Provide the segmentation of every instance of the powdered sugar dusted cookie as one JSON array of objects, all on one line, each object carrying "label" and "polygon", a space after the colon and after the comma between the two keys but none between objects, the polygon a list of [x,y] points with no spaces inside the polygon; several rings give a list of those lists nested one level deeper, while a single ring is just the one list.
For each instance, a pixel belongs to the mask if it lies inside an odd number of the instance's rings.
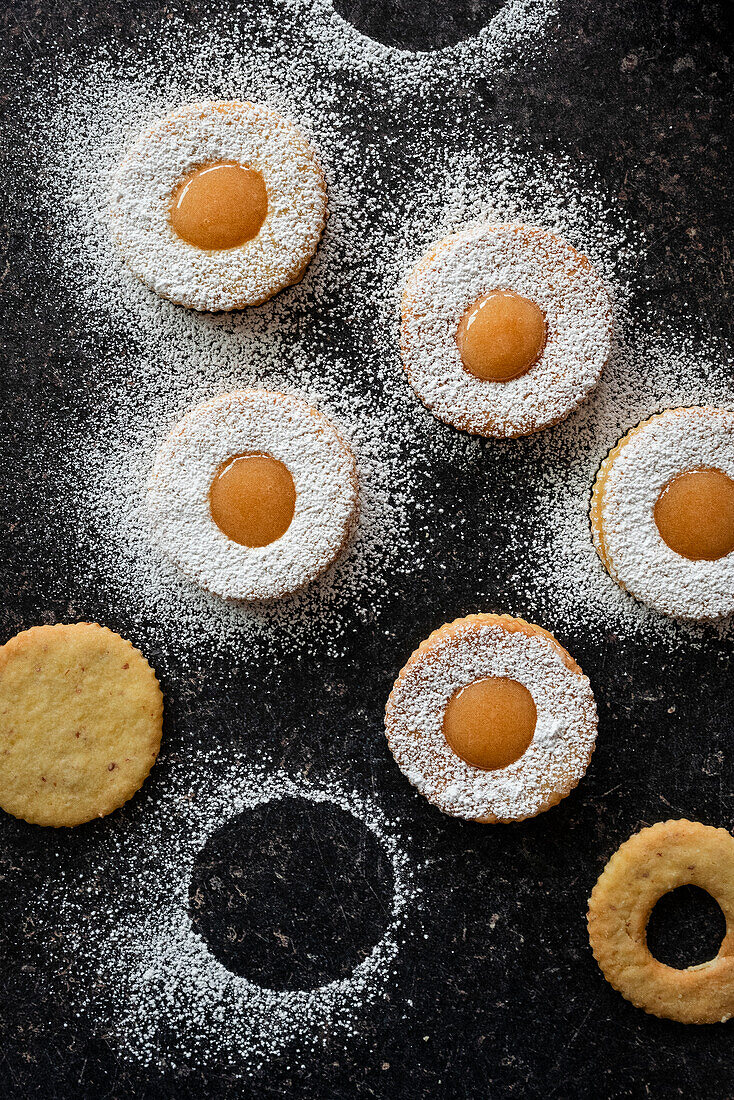
[{"label": "powdered sugar dusted cookie", "polygon": [[587,395],[599,378],[611,349],[611,306],[607,290],[587,259],[551,231],[519,224],[486,224],[467,229],[441,240],[417,265],[407,278],[402,301],[401,349],[408,378],[419,397],[438,418],[461,429],[486,436],[511,437],[532,433],[563,420]]},{"label": "powdered sugar dusted cookie", "polygon": [[734,411],[709,406],[669,409],[634,427],[613,449],[601,465],[592,493],[591,518],[593,540],[600,558],[615,581],[640,600],[666,614],[693,619],[712,619],[734,613]]},{"label": "powdered sugar dusted cookie", "polygon": [[556,804],[574,788],[585,773],[594,747],[597,727],[596,705],[589,682],[573,659],[546,630],[507,615],[477,614],[444,625],[418,647],[398,676],[386,708],[386,733],[391,752],[408,779],[435,805],[447,814],[488,823],[516,821],[532,817]]},{"label": "powdered sugar dusted cookie", "polygon": [[329,567],[346,544],[356,518],[358,493],[355,461],[350,448],[329,420],[298,397],[264,390],[244,390],[222,395],[191,410],[176,426],[158,450],[149,485],[148,508],[154,536],[174,562],[204,588],[232,600],[259,600],[275,598],[300,589]]},{"label": "powdered sugar dusted cookie", "polygon": [[232,310],[261,303],[301,278],[318,245],[326,220],[326,192],[322,173],[311,146],[291,123],[267,106],[239,101],[207,101],[183,106],[141,135],[120,166],[111,194],[110,214],[113,233],[134,273],[155,292],[182,305],[201,310]]}]

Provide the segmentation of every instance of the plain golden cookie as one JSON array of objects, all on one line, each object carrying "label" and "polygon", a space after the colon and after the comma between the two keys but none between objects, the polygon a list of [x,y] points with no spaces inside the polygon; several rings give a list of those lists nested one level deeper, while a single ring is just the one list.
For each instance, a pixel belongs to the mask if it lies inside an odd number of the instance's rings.
[{"label": "plain golden cookie", "polygon": [[[627,999],[650,1014],[686,1023],[698,1024],[724,1022],[734,1015],[734,838],[726,830],[684,820],[671,820],[646,828],[626,841],[610,859],[592,892],[589,903],[588,928],[592,951],[607,981]],[[678,887],[691,884],[706,890],[719,903],[726,920],[726,933],[717,956],[702,964],[685,969],[670,968],[653,957],[647,947],[646,931],[651,912],[661,896]]]},{"label": "plain golden cookie", "polygon": [[73,826],[108,814],[125,803],[142,785],[158,755],[162,731],[163,697],[154,671],[133,644],[99,624],[81,623],[34,627],[17,635],[0,648],[0,808],[31,823],[55,827]]}]

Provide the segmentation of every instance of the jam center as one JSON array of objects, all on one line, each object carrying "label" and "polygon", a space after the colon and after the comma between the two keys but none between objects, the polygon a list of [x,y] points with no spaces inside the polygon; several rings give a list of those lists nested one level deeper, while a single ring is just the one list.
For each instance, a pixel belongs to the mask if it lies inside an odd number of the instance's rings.
[{"label": "jam center", "polygon": [[546,322],[544,313],[536,303],[511,291],[494,290],[479,298],[464,314],[457,329],[456,340],[465,369],[479,379],[489,381],[507,381],[526,373],[540,357],[546,341]]},{"label": "jam center", "polygon": [[506,767],[521,757],[532,741],[537,719],[537,713],[533,697],[524,685],[512,679],[500,677],[490,677],[473,682],[457,691],[449,701],[444,715],[443,730],[445,738],[452,750],[468,764],[486,770],[493,770]]},{"label": "jam center", "polygon": [[210,507],[213,520],[228,538],[242,545],[253,547],[265,546],[279,539],[289,528],[295,511],[296,493],[292,476],[285,465],[268,454],[257,453],[234,456],[222,464],[214,478],[210,490]]},{"label": "jam center", "polygon": [[259,231],[267,214],[267,193],[262,175],[257,171],[233,162],[221,162],[200,167],[186,176],[173,194],[170,217],[172,227],[179,237],[202,250],[220,250],[234,248],[255,237]]},{"label": "jam center", "polygon": [[655,505],[654,516],[659,533],[666,544],[676,553],[691,560],[718,560],[734,550],[734,481],[720,470],[703,468],[681,474],[670,481],[662,491]]}]

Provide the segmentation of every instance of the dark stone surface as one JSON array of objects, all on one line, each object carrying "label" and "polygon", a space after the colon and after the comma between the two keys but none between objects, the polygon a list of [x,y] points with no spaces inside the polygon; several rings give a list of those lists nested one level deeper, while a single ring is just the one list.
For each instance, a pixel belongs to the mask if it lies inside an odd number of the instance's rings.
[{"label": "dark stone surface", "polygon": [[290,797],[245,811],[210,836],[195,862],[189,893],[192,922],[218,959],[233,972],[273,989],[311,989],[346,976],[367,957],[389,923],[393,884],[389,858],[377,839],[362,822],[338,807]]},{"label": "dark stone surface", "polygon": [[404,49],[423,51],[439,49],[455,44],[477,33],[502,8],[502,0],[433,0],[416,4],[409,0],[334,0],[334,9],[366,35],[380,42]]},{"label": "dark stone surface", "polygon": [[[171,753],[184,752],[202,725],[223,742],[270,743],[289,770],[342,766],[354,786],[373,794],[407,826],[415,856],[427,862],[422,926],[398,958],[396,991],[363,1018],[358,1039],[328,1043],[303,1072],[278,1059],[254,1081],[236,1081],[225,1071],[143,1072],[116,1057],[114,1044],[75,1020],[63,975],[49,987],[34,913],[40,884],[95,849],[104,821],[55,837],[3,817],[0,821],[0,1095],[15,1098],[293,1096],[323,1100],[334,1097],[731,1097],[732,1026],[695,1028],[647,1017],[619,997],[601,978],[589,950],[584,919],[589,889],[614,848],[641,825],[676,815],[734,828],[731,645],[709,638],[702,648],[658,649],[609,633],[593,638],[562,624],[551,624],[593,680],[601,713],[600,739],[588,776],[576,792],[554,811],[514,828],[488,829],[443,818],[410,789],[388,757],[380,730],[383,701],[406,653],[440,621],[474,610],[482,566],[469,537],[458,546],[449,529],[435,531],[427,569],[419,578],[403,578],[380,620],[360,626],[342,663],[301,655],[263,671],[261,691],[221,702],[210,667],[186,677],[166,672],[166,742]],[[530,142],[594,164],[606,186],[645,230],[651,308],[664,317],[690,307],[727,355],[732,287],[729,88],[731,75],[727,3],[562,0],[557,33],[533,71],[502,74],[475,89],[476,111],[489,127],[510,126]],[[198,8],[145,0],[134,3],[9,0],[1,14],[8,66],[2,102],[10,159],[2,180],[3,440],[14,475],[3,491],[4,548],[0,563],[0,640],[36,622],[89,616],[134,637],[133,623],[108,620],[102,591],[70,589],[63,559],[44,554],[42,509],[54,494],[54,467],[34,461],[68,411],[88,416],[91,366],[77,351],[78,332],[58,308],[58,273],[44,267],[43,226],[27,229],[34,201],[24,165],[13,162],[13,137],[33,131],[22,105],[23,82],[42,79],[55,53],[85,53],[104,40],[143,44],[168,9],[180,10],[195,25]],[[433,498],[478,525],[480,494],[502,477],[480,465],[456,472],[436,456],[429,469]],[[466,5],[395,3],[391,35],[452,36]],[[498,578],[496,610],[514,603],[510,570]],[[142,806],[166,785],[164,763],[138,798]],[[366,26],[373,3],[343,0]],[[420,116],[440,108],[420,102]]]},{"label": "dark stone surface", "polygon": [[726,931],[726,922],[723,912],[714,898],[705,891],[695,886],[690,885],[680,887],[662,896],[652,910],[647,928],[647,943],[649,949],[656,959],[671,967],[689,967],[699,965],[714,957],[719,950]]}]

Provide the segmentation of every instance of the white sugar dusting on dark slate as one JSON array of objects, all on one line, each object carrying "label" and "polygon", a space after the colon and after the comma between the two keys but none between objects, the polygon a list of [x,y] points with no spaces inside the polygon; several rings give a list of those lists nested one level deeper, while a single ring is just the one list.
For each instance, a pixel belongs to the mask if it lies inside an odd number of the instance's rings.
[{"label": "white sugar dusting on dark slate", "polygon": [[[399,829],[370,799],[344,787],[337,776],[315,784],[280,772],[265,759],[255,763],[210,752],[193,779],[189,761],[170,770],[168,786],[150,814],[136,816],[119,829],[110,825],[104,857],[97,856],[96,876],[106,883],[105,893],[94,898],[88,865],[52,884],[44,903],[60,929],[54,961],[63,972],[71,972],[78,990],[78,1015],[111,1036],[129,1058],[158,1065],[213,1064],[252,1071],[261,1067],[263,1059],[296,1050],[303,1054],[326,1039],[354,1034],[361,1014],[393,985],[395,963],[419,890],[415,867],[402,848]],[[280,991],[266,988],[225,968],[193,928],[189,911],[189,886],[194,859],[212,833],[243,811],[286,797],[333,805],[359,819],[383,847],[392,871],[392,901],[381,938],[349,975],[313,989]],[[130,878],[119,870],[127,865],[134,867],[134,898]]]},{"label": "white sugar dusting on dark slate", "polygon": [[[588,529],[587,502],[598,463],[627,428],[663,407],[696,403],[727,404],[727,379],[716,349],[694,342],[684,317],[654,328],[629,307],[632,291],[644,289],[644,242],[588,168],[523,146],[509,133],[471,135],[469,87],[519,52],[530,66],[554,17],[553,3],[511,0],[477,38],[433,55],[414,55],[370,42],[336,16],[327,0],[274,0],[253,25],[227,28],[214,10],[209,24],[190,28],[175,18],[155,32],[155,57],[116,53],[60,74],[53,90],[39,88],[39,204],[53,224],[70,318],[79,332],[80,349],[94,366],[95,417],[80,430],[72,417],[65,426],[63,470],[56,471],[64,508],[48,531],[48,553],[62,544],[76,571],[72,585],[91,575],[105,593],[109,611],[137,624],[136,641],[163,656],[215,653],[231,658],[241,677],[274,640],[294,651],[340,657],[344,637],[366,621],[376,622],[403,574],[421,573],[437,526],[464,538],[464,523],[431,507],[424,480],[434,454],[460,467],[491,459],[494,447],[436,422],[407,386],[398,354],[398,306],[402,280],[432,240],[480,219],[525,221],[555,229],[596,264],[614,300],[616,348],[600,384],[580,411],[554,430],[510,444],[536,474],[533,514],[495,514],[487,501],[487,522],[501,529],[514,556],[518,606],[497,608],[564,630],[614,630],[673,645],[684,628],[642,608],[622,593],[597,561]],[[200,743],[159,802],[130,833],[110,819],[94,875],[89,868],[55,885],[53,906],[61,935],[74,945],[82,1011],[100,1015],[125,1050],[146,1062],[160,1062],[159,1026],[176,1037],[170,1058],[181,1063],[210,1051],[246,1071],[295,1044],[315,1044],[319,1026],[348,1032],[393,980],[392,968],[413,894],[411,865],[376,809],[332,780],[310,788],[301,779],[241,764],[236,789],[215,753]],[[257,310],[230,316],[196,315],[157,298],[129,273],[110,240],[105,215],[111,174],[140,129],[169,110],[203,96],[264,100],[291,119],[314,144],[325,172],[331,213],[322,245],[303,282]],[[229,605],[195,587],[154,551],[144,520],[145,487],[157,445],[188,407],[228,390],[256,385],[299,394],[334,421],[355,450],[362,494],[361,526],[348,556],[302,595],[264,609]],[[389,851],[397,881],[391,921],[376,954],[349,979],[302,998],[264,992],[216,965],[191,930],[183,901],[195,848],[237,808],[288,793],[334,801],[365,820]],[[383,138],[370,123],[370,111],[388,110],[399,119],[402,105],[423,93],[444,98],[467,139],[446,150],[444,134],[428,130],[403,148],[399,126]],[[122,921],[120,905],[97,885],[113,863],[141,886],[136,915]],[[496,581],[489,561],[474,610],[495,610]],[[161,873],[170,883],[170,901],[159,913],[146,886]],[[380,165],[389,154],[394,174],[384,181]]]}]

